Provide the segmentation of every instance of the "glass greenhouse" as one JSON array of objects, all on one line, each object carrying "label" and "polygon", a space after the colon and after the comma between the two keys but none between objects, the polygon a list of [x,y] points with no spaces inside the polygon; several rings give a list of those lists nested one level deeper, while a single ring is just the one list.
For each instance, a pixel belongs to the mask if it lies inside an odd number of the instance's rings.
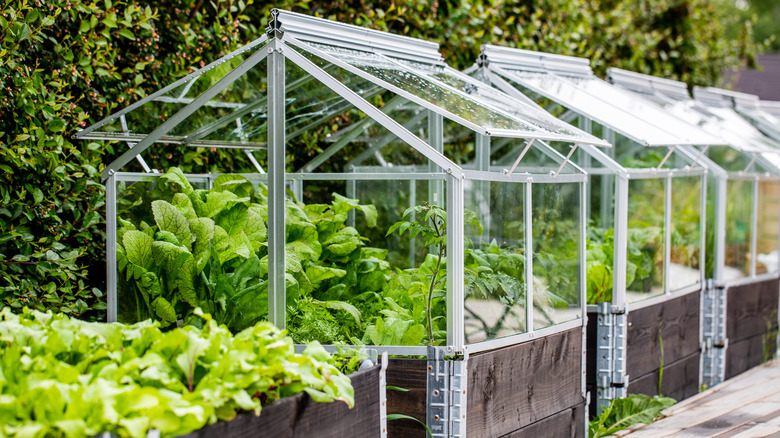
[{"label": "glass greenhouse", "polygon": [[[439,346],[454,354],[492,349],[584,324],[587,173],[570,159],[577,147],[592,150],[610,143],[558,120],[532,103],[507,105],[511,97],[445,65],[436,44],[282,11],[274,11],[267,35],[80,132],[77,138],[122,141],[129,147],[106,168],[108,223],[108,319],[129,322],[152,317],[167,325],[198,321],[197,306],[235,331],[262,319],[288,329],[296,342],[365,345],[395,354],[425,355],[429,345]],[[154,171],[155,148],[163,143],[182,148],[227,148],[251,161],[255,172],[238,174],[230,167],[213,174],[185,174],[176,168]],[[663,177],[659,180],[636,180],[637,190],[670,192],[663,178],[685,173],[685,184],[697,190],[703,169],[675,169],[690,159],[672,147],[657,169],[641,174]],[[647,205],[648,233],[664,247],[658,231],[665,215]],[[674,289],[660,274],[647,281],[644,292]],[[571,148],[564,155],[550,143]]]},{"label": "glass greenhouse", "polygon": [[686,146],[718,144],[721,140],[667,114],[655,105],[597,78],[592,72],[586,59],[485,45],[477,68],[471,74],[520,99],[531,99],[562,120],[579,124],[580,128],[610,141],[614,148],[603,151],[585,146],[571,159],[589,174],[590,188],[588,205],[589,233],[588,303],[609,302],[620,308],[626,303],[649,304],[648,298],[700,289],[704,278],[704,226],[702,213],[707,185],[703,183],[707,170],[699,156]]}]

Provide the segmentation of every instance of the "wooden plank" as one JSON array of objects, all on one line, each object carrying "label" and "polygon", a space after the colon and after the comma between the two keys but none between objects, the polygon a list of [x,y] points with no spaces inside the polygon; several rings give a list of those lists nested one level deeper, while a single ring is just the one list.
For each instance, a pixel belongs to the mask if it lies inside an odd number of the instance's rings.
[{"label": "wooden plank", "polygon": [[727,315],[726,319],[727,329],[727,336],[730,344],[765,333],[771,330],[777,330],[778,292],[780,288],[780,279],[771,279],[740,286],[732,287],[727,290]]},{"label": "wooden plank", "polygon": [[543,436],[561,438],[585,438],[585,404],[583,403],[575,407],[562,411],[544,419],[503,436],[502,438],[535,438]]},{"label": "wooden plank", "polygon": [[[754,418],[736,428],[724,433],[717,435],[717,438],[750,438],[765,437],[775,432],[780,432],[780,410],[776,410],[759,418]],[[779,406],[776,402],[773,407]]]},{"label": "wooden plank", "polygon": [[[390,358],[386,375],[387,385],[409,390],[404,392],[390,389],[387,392],[387,414],[402,414],[411,416],[425,423],[426,419],[426,398],[427,382],[426,373],[427,359],[406,359]],[[388,437],[406,438],[427,437],[426,432],[423,426],[413,420],[399,419],[388,422]]]},{"label": "wooden plank", "polygon": [[703,437],[701,436],[714,437],[719,436],[722,434],[727,434],[737,428],[748,423],[758,416],[763,416],[771,413],[777,409],[777,405],[759,402],[755,402],[741,407],[731,405],[731,411],[722,414],[717,417],[687,427],[676,433],[670,436],[677,438],[692,437]]},{"label": "wooden plank", "polygon": [[276,438],[291,438],[316,436],[323,438],[342,438],[346,436],[376,437],[380,436],[379,423],[379,366],[350,375],[355,392],[355,405],[351,410],[344,402],[320,403],[314,402],[307,394],[298,394],[278,400],[263,408],[260,417],[250,413],[240,414],[233,420],[212,425],[183,436],[183,438],[238,438],[264,436]]},{"label": "wooden plank", "polygon": [[[696,352],[673,363],[665,364],[663,368],[663,376],[661,382],[661,393],[678,401],[681,401],[698,393],[700,389],[699,384],[699,353]],[[642,394],[653,396],[658,394],[658,384],[660,376],[660,368],[636,380],[631,375],[628,392],[634,394]]]},{"label": "wooden plank", "polygon": [[734,342],[730,341],[726,353],[726,380],[734,377],[760,364],[773,357],[776,350],[776,341],[774,337],[768,337],[767,334],[761,334],[753,337]]},{"label": "wooden plank", "polygon": [[470,438],[502,436],[584,402],[581,392],[582,333],[581,327],[520,344],[476,355],[469,357],[469,368],[467,403],[467,433]]},{"label": "wooden plank", "polygon": [[[695,398],[690,402],[685,402],[677,409],[672,409],[665,411],[668,417],[632,432],[629,438],[652,438],[693,436],[684,434],[676,435],[687,429],[721,418],[738,409],[756,403],[774,406],[774,410],[778,409],[777,404],[766,402],[765,399],[777,393],[780,386],[780,362],[774,361],[771,367],[758,369],[720,385]],[[753,411],[756,418],[772,411],[756,414],[758,409],[755,405]],[[712,434],[701,435],[702,430],[698,429],[699,436],[712,436]]]},{"label": "wooden plank", "polygon": [[699,316],[700,290],[682,296],[675,299],[629,312],[628,316],[627,359],[626,370],[631,380],[640,379],[646,375],[657,372],[661,365],[661,344],[663,344],[664,363],[673,363],[679,360],[699,351]]}]

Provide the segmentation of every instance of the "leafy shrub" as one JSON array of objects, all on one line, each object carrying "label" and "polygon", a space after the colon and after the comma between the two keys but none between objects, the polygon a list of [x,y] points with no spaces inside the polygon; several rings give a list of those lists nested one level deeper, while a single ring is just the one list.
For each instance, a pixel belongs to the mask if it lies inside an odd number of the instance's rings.
[{"label": "leafy shrub", "polygon": [[252,411],[259,416],[263,405],[295,393],[306,392],[317,402],[343,400],[351,407],[354,403],[354,392],[349,378],[339,372],[328,353],[318,344],[310,345],[303,354],[296,354],[291,339],[268,323],[259,323],[233,336],[224,326],[219,326],[208,315],[200,314],[204,321],[203,330],[189,326],[161,333],[158,324],[147,321],[132,325],[83,322],[60,315],[30,311],[14,316],[7,307],[0,312],[0,409],[0,435],[12,437],[75,437],[94,436],[101,432],[111,432],[123,437],[145,437],[148,429],[159,429],[163,436],[178,436],[217,422],[234,418],[239,411]]}]

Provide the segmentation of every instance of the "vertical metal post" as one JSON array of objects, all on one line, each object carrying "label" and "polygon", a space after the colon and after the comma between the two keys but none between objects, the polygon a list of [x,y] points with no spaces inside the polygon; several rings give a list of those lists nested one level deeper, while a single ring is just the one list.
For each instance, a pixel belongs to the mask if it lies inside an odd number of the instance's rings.
[{"label": "vertical metal post", "polygon": [[110,170],[106,185],[106,230],[107,244],[106,248],[107,256],[107,322],[117,322],[117,282],[118,278],[117,267],[117,207],[116,184],[116,176],[114,172]]},{"label": "vertical metal post", "polygon": [[[586,233],[587,211],[585,203],[588,195],[588,182],[583,182],[579,184],[580,186],[579,234],[578,245],[578,276],[580,303],[580,308],[582,321],[581,368],[581,394],[583,398],[587,398],[587,341],[586,337],[587,329],[587,278]],[[588,403],[586,401],[586,418],[587,416],[587,407]]]},{"label": "vertical metal post", "polygon": [[446,209],[447,215],[447,292],[447,345],[452,348],[454,352],[463,351],[465,343],[464,320],[465,283],[464,272],[464,183],[463,179],[448,174],[446,179],[447,187],[446,193],[447,197]]},{"label": "vertical metal post", "polygon": [[[417,180],[409,180],[409,201],[410,207],[417,205],[417,199],[416,188]],[[409,249],[409,262],[410,260],[409,268],[413,268],[416,266],[415,263],[416,254],[415,245],[415,239],[413,236],[410,240]],[[415,218],[410,218],[411,221]]]},{"label": "vertical metal post", "polygon": [[282,46],[279,42],[279,34],[277,30],[275,38],[268,43],[268,67],[267,72],[268,94],[268,255],[268,275],[269,279],[268,292],[268,320],[280,328],[285,328],[286,324],[285,266],[286,242],[285,218],[285,57],[282,52]]},{"label": "vertical metal post", "polygon": [[[615,184],[619,184],[616,177],[611,175],[602,175],[601,192],[601,213],[600,217],[602,222],[601,226],[606,229],[612,227],[616,227],[616,222],[613,222],[612,211],[613,205],[610,201],[616,190]],[[612,158],[615,158],[615,135],[613,131],[603,126],[604,139],[614,146],[605,150],[605,154]],[[615,198],[614,208],[617,210],[619,201]]]},{"label": "vertical metal post", "polygon": [[[590,188],[585,193],[585,197],[581,208],[585,211],[585,220],[591,216],[591,199]],[[588,133],[592,133],[592,124],[590,119],[582,115],[578,117],[579,128]],[[588,172],[590,171],[592,164],[592,158],[590,154],[580,152],[580,156],[584,158],[581,163],[577,163]],[[591,182],[590,177],[586,186],[590,186]]]},{"label": "vertical metal post", "polygon": [[672,197],[672,177],[667,177],[664,182],[664,235],[664,249],[663,272],[663,289],[665,294],[670,293],[669,280],[669,272],[671,252],[671,219]]},{"label": "vertical metal post", "polygon": [[715,182],[716,186],[714,197],[715,197],[714,238],[715,253],[714,257],[713,278],[718,284],[724,280],[726,237],[727,209],[726,207],[727,200],[728,180],[725,178],[717,178]]},{"label": "vertical metal post", "polygon": [[758,229],[758,202],[759,188],[758,179],[753,180],[752,193],[752,201],[751,224],[750,256],[750,277],[756,276],[757,239]]},{"label": "vertical metal post", "polygon": [[[346,183],[346,196],[353,199],[357,198],[357,184],[356,180],[347,180]],[[347,213],[347,220],[346,222],[348,226],[354,227],[356,223],[356,213],[354,208]]]},{"label": "vertical metal post", "polygon": [[629,179],[621,176],[616,178],[615,199],[614,227],[613,284],[613,291],[612,304],[621,309],[625,308],[626,294],[627,244],[628,214],[629,188]]},{"label": "vertical metal post", "polygon": [[530,177],[525,185],[524,210],[525,219],[524,221],[525,243],[525,265],[526,287],[526,324],[528,333],[533,333],[534,329],[534,325],[533,320],[534,316],[533,297],[533,216],[532,205],[533,207],[532,197],[533,185]]},{"label": "vertical metal post", "polygon": [[706,253],[711,250],[706,247],[707,223],[706,219],[707,215],[707,200],[708,192],[707,175],[701,176],[700,223],[700,259],[699,263],[700,269],[700,281],[703,289],[704,285],[706,272]]}]

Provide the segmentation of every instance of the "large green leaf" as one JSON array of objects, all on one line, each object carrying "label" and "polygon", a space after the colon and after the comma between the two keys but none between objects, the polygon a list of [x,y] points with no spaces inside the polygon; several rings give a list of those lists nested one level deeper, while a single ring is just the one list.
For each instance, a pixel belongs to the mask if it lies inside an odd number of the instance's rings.
[{"label": "large green leaf", "polygon": [[154,241],[150,236],[140,231],[135,230],[131,230],[124,233],[123,240],[124,251],[128,262],[147,270],[151,269],[153,265],[152,245]]},{"label": "large green leaf", "polygon": [[155,221],[161,231],[166,231],[175,235],[181,245],[191,251],[192,243],[192,235],[190,229],[188,220],[181,211],[171,204],[165,201],[158,200],[152,202],[152,210]]}]

